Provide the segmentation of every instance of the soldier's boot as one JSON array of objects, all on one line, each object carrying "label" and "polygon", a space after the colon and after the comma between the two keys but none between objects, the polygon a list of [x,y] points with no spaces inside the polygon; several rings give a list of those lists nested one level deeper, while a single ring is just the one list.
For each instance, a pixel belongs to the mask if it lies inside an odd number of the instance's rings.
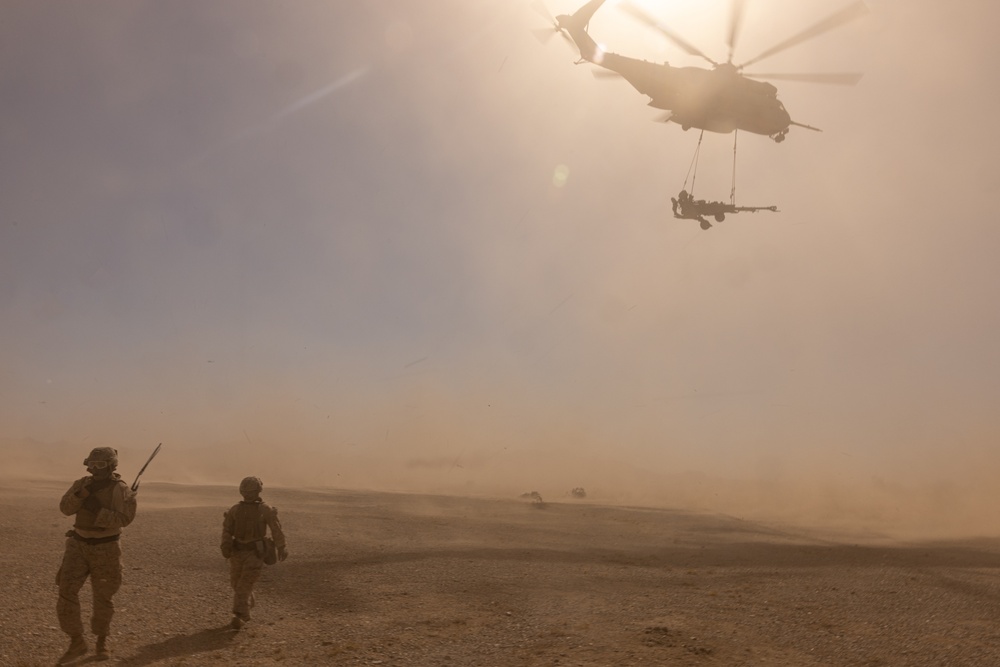
[{"label": "soldier's boot", "polygon": [[107,637],[102,635],[97,637],[95,652],[97,660],[108,660],[110,657],[110,651],[107,644]]},{"label": "soldier's boot", "polygon": [[57,664],[60,665],[66,664],[86,654],[88,650],[87,645],[82,635],[72,635],[70,645],[64,654],[62,655]]},{"label": "soldier's boot", "polygon": [[238,615],[234,615],[229,625],[230,628],[234,630],[238,630],[242,627],[243,623],[241,619]]}]

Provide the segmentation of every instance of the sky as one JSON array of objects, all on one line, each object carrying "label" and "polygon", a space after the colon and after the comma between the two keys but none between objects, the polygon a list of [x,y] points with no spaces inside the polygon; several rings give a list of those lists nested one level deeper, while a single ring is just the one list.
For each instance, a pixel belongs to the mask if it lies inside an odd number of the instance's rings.
[{"label": "sky", "polygon": [[[14,0],[0,5],[0,441],[23,449],[65,446],[74,454],[102,444],[118,447],[131,472],[158,441],[165,446],[148,479],[227,482],[254,473],[276,483],[498,494],[533,490],[555,495],[581,485],[608,499],[690,505],[732,512],[805,506],[891,518],[901,507],[994,531],[1000,379],[996,191],[1000,187],[996,26],[1000,9],[985,1],[869,0],[870,15],[756,65],[757,71],[861,71],[865,77],[854,87],[775,82],[792,119],[824,130],[792,129],[783,144],[742,132],[737,138],[736,203],[781,209],[731,217],[706,232],[670,215],[670,200],[686,183],[699,134],[669,123],[624,81],[597,79],[562,39],[536,40],[547,20],[527,2],[499,0],[204,2]],[[849,3],[830,0],[748,0],[735,60],[741,62]],[[703,66],[610,2],[591,21],[590,32],[609,51],[678,66]],[[716,59],[725,60],[728,1],[642,1],[641,7]],[[727,201],[732,185],[734,135],[704,134],[695,195]],[[547,0],[550,14],[572,13],[582,2]]]}]

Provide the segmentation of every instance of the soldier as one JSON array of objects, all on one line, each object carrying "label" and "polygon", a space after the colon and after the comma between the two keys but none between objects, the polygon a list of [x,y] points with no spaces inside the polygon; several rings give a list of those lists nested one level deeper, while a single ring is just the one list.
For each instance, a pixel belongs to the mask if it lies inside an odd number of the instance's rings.
[{"label": "soldier", "polygon": [[253,588],[261,573],[265,560],[265,553],[268,547],[267,532],[269,527],[277,553],[277,560],[282,561],[287,558],[285,539],[276,509],[263,501],[260,496],[264,484],[256,477],[246,477],[241,481],[239,490],[243,500],[224,513],[221,547],[222,555],[229,560],[231,585],[234,591],[231,628],[238,630],[243,624],[251,619],[250,609],[254,604]]},{"label": "soldier", "polygon": [[117,451],[110,447],[99,447],[92,450],[83,463],[90,474],[76,481],[61,499],[60,509],[64,515],[75,515],[74,528],[66,533],[65,551],[56,579],[59,590],[57,613],[61,629],[72,638],[70,645],[58,664],[64,664],[87,653],[88,647],[83,636],[79,592],[89,575],[94,602],[90,628],[97,639],[95,652],[98,660],[107,660],[110,656],[107,640],[114,611],[113,596],[120,588],[122,577],[121,550],[119,541],[122,529],[133,521],[137,507],[136,495],[115,471],[118,463]]},{"label": "soldier", "polygon": [[710,228],[711,224],[702,214],[706,204],[705,200],[694,200],[693,196],[683,189],[676,199],[671,196],[672,207],[673,213],[675,218],[686,219],[694,219],[699,221],[702,229],[706,230]]}]

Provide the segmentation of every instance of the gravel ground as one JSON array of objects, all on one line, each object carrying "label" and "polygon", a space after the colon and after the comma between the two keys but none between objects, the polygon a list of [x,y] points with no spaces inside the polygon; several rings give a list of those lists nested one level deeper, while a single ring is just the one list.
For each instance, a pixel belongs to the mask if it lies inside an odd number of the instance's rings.
[{"label": "gravel ground", "polygon": [[[238,632],[228,631],[230,597],[226,564],[217,550],[223,510],[238,499],[235,489],[147,483],[140,492],[139,515],[124,537],[125,583],[116,598],[112,665],[788,665],[915,666],[1000,665],[1000,539],[905,544],[871,540],[824,539],[814,532],[751,523],[724,516],[567,502],[538,505],[521,501],[356,492],[265,489],[264,498],[278,507],[289,541],[290,559],[267,569],[258,587],[254,621]],[[8,575],[0,611],[0,665],[53,665],[68,643],[56,625],[54,580],[69,519],[58,513],[58,501],[66,485],[0,483],[0,564]],[[89,587],[84,588],[85,618],[89,617]]]}]

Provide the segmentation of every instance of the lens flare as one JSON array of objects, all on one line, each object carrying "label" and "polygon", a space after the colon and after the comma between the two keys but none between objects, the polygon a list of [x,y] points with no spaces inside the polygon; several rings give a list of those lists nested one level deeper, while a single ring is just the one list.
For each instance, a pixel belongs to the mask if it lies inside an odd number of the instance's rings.
[{"label": "lens flare", "polygon": [[552,182],[555,187],[564,187],[569,177],[569,167],[564,164],[560,164],[555,167]]}]

